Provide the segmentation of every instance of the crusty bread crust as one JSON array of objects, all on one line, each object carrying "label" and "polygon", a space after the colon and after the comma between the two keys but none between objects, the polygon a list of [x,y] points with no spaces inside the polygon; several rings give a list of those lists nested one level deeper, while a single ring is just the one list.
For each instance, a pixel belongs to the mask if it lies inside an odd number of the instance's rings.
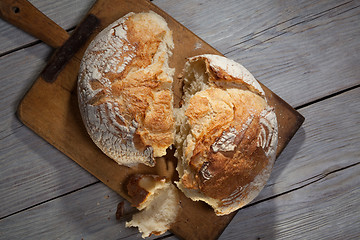
[{"label": "crusty bread crust", "polygon": [[166,181],[167,181],[165,177],[155,175],[135,174],[130,177],[126,185],[128,194],[131,198],[132,205],[140,210],[144,209],[152,200],[155,192],[160,188],[162,188]]},{"label": "crusty bread crust", "polygon": [[274,109],[268,105],[264,92],[260,85],[251,74],[241,65],[223,57],[212,55],[204,55],[190,58],[185,68],[184,99],[183,112],[187,119],[180,121],[182,125],[178,127],[178,134],[182,137],[177,137],[177,154],[180,159],[177,168],[180,176],[180,180],[177,185],[191,199],[205,201],[213,207],[218,215],[227,214],[241,207],[249,202],[258,194],[265,184],[269,176],[275,157],[277,145],[277,123]]},{"label": "crusty bread crust", "polygon": [[166,155],[166,149],[173,143],[174,135],[173,96],[171,89],[174,70],[168,67],[168,61],[173,45],[172,35],[164,19],[152,11],[148,13],[130,13],[113,23],[102,31],[91,43],[85,53],[81,63],[78,82],[79,105],[82,117],[88,132],[93,141],[102,151],[121,165],[131,166],[141,163],[151,166],[155,164],[154,157]]},{"label": "crusty bread crust", "polygon": [[[92,41],[85,53],[81,63],[78,82],[79,107],[86,128],[94,143],[106,154],[120,164],[130,167],[140,163],[155,166],[154,158],[166,155],[166,149],[176,142],[176,155],[179,159],[177,169],[180,179],[177,185],[190,199],[204,201],[211,205],[218,215],[224,215],[236,210],[254,199],[264,186],[270,174],[276,155],[278,136],[278,129],[275,111],[268,103],[262,87],[245,67],[227,58],[215,55],[200,55],[189,59],[185,66],[183,106],[179,109],[173,109],[173,94],[171,90],[174,71],[168,65],[169,57],[174,46],[171,33],[164,19],[152,12],[147,13],[129,13],[106,28]],[[133,190],[138,193],[133,201],[143,207],[152,204],[152,194],[138,188],[133,183]]]}]

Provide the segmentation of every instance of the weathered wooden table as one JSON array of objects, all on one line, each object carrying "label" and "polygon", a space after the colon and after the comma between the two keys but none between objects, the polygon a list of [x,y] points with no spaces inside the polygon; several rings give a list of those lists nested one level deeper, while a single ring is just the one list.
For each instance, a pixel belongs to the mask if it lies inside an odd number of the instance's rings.
[{"label": "weathered wooden table", "polygon": [[[281,1],[277,0],[265,1],[153,0],[154,3],[226,56],[243,64],[265,85],[298,110],[307,119],[277,160],[269,182],[259,196],[249,205],[239,211],[219,239],[360,239],[360,40],[360,1],[345,1],[339,0],[325,1]],[[118,221],[115,217],[116,207],[123,199],[21,123],[15,115],[19,102],[44,67],[53,50],[47,46],[0,19],[0,94],[1,98],[0,123],[0,239],[140,239],[140,235],[135,228],[125,229],[124,220]],[[71,31],[93,4],[95,0],[30,0],[33,4],[62,27]],[[172,233],[165,233],[160,239],[177,239]],[[126,211],[132,211],[127,202]]]}]

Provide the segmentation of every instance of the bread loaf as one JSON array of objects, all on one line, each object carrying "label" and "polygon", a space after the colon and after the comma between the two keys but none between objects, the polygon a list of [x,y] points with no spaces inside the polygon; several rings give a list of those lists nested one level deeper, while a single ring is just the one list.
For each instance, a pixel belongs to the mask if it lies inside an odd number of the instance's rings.
[{"label": "bread loaf", "polygon": [[172,34],[163,18],[153,12],[146,13],[130,13],[110,25],[98,34],[88,47],[81,62],[78,80],[79,107],[86,128],[93,141],[102,151],[121,165],[132,166],[141,163],[151,166],[155,166],[154,157],[164,156],[167,148],[173,143],[174,133],[173,100],[171,89],[174,70],[168,66],[168,59],[173,48]]},{"label": "bread loaf", "polygon": [[190,58],[184,69],[184,102],[182,108],[176,111],[177,124],[176,143],[178,162],[177,170],[181,180],[176,184],[188,197],[195,201],[200,200],[204,201],[213,207],[217,215],[225,215],[238,209],[246,204],[256,197],[267,181],[276,156],[277,140],[277,121],[274,109],[268,105],[264,91],[249,71],[239,64],[224,57],[213,55],[204,55]]},{"label": "bread loaf", "polygon": [[[224,57],[206,54],[190,58],[185,65],[184,72],[183,105],[178,109],[173,109],[173,94],[171,90],[174,70],[169,67],[168,61],[174,46],[171,32],[163,18],[152,12],[147,13],[129,13],[106,28],[92,41],[85,53],[81,63],[78,82],[79,107],[86,128],[94,143],[106,154],[120,164],[131,167],[140,163],[155,166],[154,158],[165,155],[167,148],[175,143],[179,180],[176,185],[188,197],[195,201],[204,201],[214,208],[216,215],[225,215],[238,209],[253,200],[264,186],[270,174],[276,155],[278,136],[277,120],[274,107],[269,106],[264,90],[248,70],[241,65]],[[168,214],[177,207],[171,203],[165,210],[158,208],[155,201],[159,201],[167,190],[175,200],[175,187],[161,178],[138,177],[129,190],[138,209],[145,209],[150,205],[156,208],[161,216]],[[154,230],[153,219],[149,219],[149,212],[134,218],[127,226],[138,226],[146,236],[152,233],[163,232],[168,224],[160,223],[158,230]],[[152,179],[154,187],[151,191],[143,186],[136,186],[143,182],[150,182],[141,179]],[[141,226],[141,219],[150,224]],[[137,196],[137,190],[145,194]],[[151,210],[150,215],[158,213]]]}]

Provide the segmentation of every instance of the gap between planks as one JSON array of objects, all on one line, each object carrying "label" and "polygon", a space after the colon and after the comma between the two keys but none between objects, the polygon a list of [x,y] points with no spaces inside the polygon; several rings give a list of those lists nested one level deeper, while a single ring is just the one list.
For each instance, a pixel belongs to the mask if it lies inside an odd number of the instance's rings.
[{"label": "gap between planks", "polygon": [[[302,186],[298,187],[276,195],[250,204],[241,209],[245,209],[253,206],[282,196],[298,190],[318,182],[331,175],[335,173],[343,171],[356,166],[360,164],[360,163],[356,163],[348,166],[342,167],[343,168],[333,170],[323,174],[318,178]],[[78,191],[96,184],[102,183],[99,181],[96,182],[88,185],[78,189],[62,195],[48,200],[17,212],[18,213],[32,208],[53,200],[59,197],[62,197]],[[172,238],[178,239],[177,238],[174,234],[170,233],[165,233],[167,234],[153,239],[160,240]],[[7,216],[3,218],[10,217],[8,216]],[[15,212],[14,214],[10,214],[12,215],[16,214]]]},{"label": "gap between planks", "polygon": [[[20,46],[16,48],[14,48],[3,53],[0,53],[0,58],[9,54],[25,49],[32,47],[38,44],[42,43],[42,41],[41,40],[38,40],[31,42],[27,44]],[[72,27],[66,30],[69,34],[70,33],[77,27],[75,26],[73,27]]]},{"label": "gap between planks", "polygon": [[25,208],[12,213],[2,217],[0,217],[0,221],[6,218],[17,214],[22,212],[33,208],[49,202],[55,200],[55,199],[63,197],[79,191],[88,187],[92,186],[99,183],[102,183],[98,180],[94,182],[86,185],[84,186],[73,190],[62,194],[48,199],[46,200]]},{"label": "gap between planks", "polygon": [[[327,96],[318,99],[296,107],[296,109],[301,109],[303,108],[322,101],[333,97],[349,91],[359,87],[360,85],[355,85],[355,86],[339,91]],[[93,185],[99,183],[99,181],[89,184],[83,187],[69,192],[50,199],[46,201],[44,201],[36,205],[35,206],[40,205],[44,203],[52,200],[72,193],[78,191],[91,185]],[[35,42],[28,44],[10,51],[9,50],[7,54],[26,48],[31,47],[41,42],[39,41],[35,41]],[[300,187],[296,188],[283,193],[281,193],[272,197],[277,197],[281,195],[286,194],[290,192],[306,186],[309,184],[314,183],[312,182]],[[171,236],[170,234],[169,236],[166,236],[160,237],[157,239],[165,239]],[[35,207],[33,206],[32,206],[25,209],[18,211],[19,212],[26,210],[30,208]],[[343,167],[342,169],[336,170],[334,171],[340,171],[344,169]],[[257,202],[252,205],[258,204],[260,202]],[[268,199],[265,199],[261,201],[265,201]],[[1,219],[8,217],[6,216],[2,218]],[[315,181],[319,181],[321,179],[319,179]],[[76,28],[74,27],[69,30]],[[0,57],[3,56],[5,55],[0,55]],[[353,165],[352,165],[348,167],[355,166]],[[334,172],[330,172],[329,174],[333,173]]]},{"label": "gap between planks", "polygon": [[[281,193],[261,200],[250,204],[244,207],[245,208],[255,205],[260,203],[292,192],[307,186],[318,181],[335,172],[337,172],[359,164],[360,163],[356,163],[330,172],[315,180],[309,183]],[[11,216],[30,209],[40,205],[44,204],[53,200],[73,193],[81,190],[90,186],[101,183],[99,180],[79,188],[54,197],[33,205],[12,213],[2,217],[0,219],[1,220]],[[294,108],[297,110],[302,109],[309,106],[342,94],[360,87],[360,84],[341,90],[327,96],[319,98],[315,100],[299,106]],[[42,42],[39,40],[34,42],[33,42],[7,52],[6,54],[0,55],[0,57],[10,54],[19,50],[34,46]],[[162,236],[155,239],[165,239],[175,235],[171,234],[170,235]],[[73,27],[67,30],[68,32],[73,30],[77,27]]]},{"label": "gap between planks", "polygon": [[[0,52],[0,58],[7,55],[20,50],[25,49],[29,47],[35,46],[35,45],[40,43],[43,41],[37,40],[33,41],[31,41],[18,47],[13,48],[5,51],[6,52]],[[66,29],[65,30],[70,33],[72,31],[76,28],[77,25],[70,27]],[[151,2],[154,0],[148,0]],[[10,24],[9,22],[8,24]]]},{"label": "gap between planks", "polygon": [[342,167],[338,169],[333,170],[325,173],[320,174],[311,178],[312,179],[316,179],[310,182],[308,182],[307,181],[310,179],[303,180],[302,182],[307,182],[303,185],[297,187],[286,191],[269,197],[249,204],[243,207],[242,209],[245,209],[250,207],[261,203],[267,201],[271,200],[276,198],[290,193],[306,187],[310,185],[318,182],[322,180],[330,175],[356,166],[360,164],[360,162],[352,164]]},{"label": "gap between planks", "polygon": [[300,105],[294,108],[297,110],[299,110],[309,106],[317,103],[331,98],[342,94],[348,92],[357,88],[360,87],[360,84],[354,86],[341,90],[338,91],[328,95],[314,100],[304,104]]},{"label": "gap between planks", "polygon": [[[314,176],[315,180],[298,187],[289,190],[270,197],[261,200],[250,204],[244,207],[245,208],[258,204],[262,202],[270,200],[283,195],[297,190],[307,186],[318,181],[335,172],[337,172],[359,164],[360,163],[356,163],[339,169],[334,170],[330,172],[323,174],[322,174],[320,178],[315,178],[318,176]],[[76,192],[93,185],[102,183],[98,180],[94,182],[73,190],[54,197],[25,208],[12,213],[2,217],[0,219],[1,220],[11,216],[30,209],[40,205],[44,204],[53,200]],[[297,110],[302,109],[309,106],[320,102],[337,96],[345,93],[360,87],[360,84],[342,90],[329,95],[299,106],[295,108]],[[164,239],[168,237],[173,236],[171,235],[167,236],[163,236],[157,239]],[[306,181],[308,180],[304,180],[304,182]]]}]

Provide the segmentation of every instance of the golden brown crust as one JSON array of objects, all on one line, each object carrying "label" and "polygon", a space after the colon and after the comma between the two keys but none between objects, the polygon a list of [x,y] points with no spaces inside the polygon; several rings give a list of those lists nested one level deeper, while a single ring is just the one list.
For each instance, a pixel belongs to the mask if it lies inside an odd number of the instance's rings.
[{"label": "golden brown crust", "polygon": [[[214,113],[214,116],[207,126],[203,126],[203,130],[199,136],[195,138],[195,147],[189,163],[195,175],[194,181],[190,184],[188,181],[186,187],[193,189],[198,189],[206,195],[213,198],[220,199],[226,198],[239,186],[244,186],[253,180],[262,168],[265,167],[268,160],[265,155],[263,150],[257,147],[257,137],[259,134],[259,116],[266,106],[266,102],[259,96],[250,92],[238,92],[234,91],[229,93],[225,90],[217,88],[210,88],[204,91],[207,101],[202,96],[196,95],[190,100],[190,103],[185,113],[188,118],[191,126],[199,125],[203,125],[203,112],[198,112],[199,109],[204,109],[208,113]],[[222,151],[214,152],[211,146],[220,138],[223,133],[229,131],[230,128],[241,130],[249,119],[252,119],[250,124],[244,132],[235,139],[236,148],[232,151]],[[226,105],[221,100],[227,99]],[[207,180],[206,175],[212,177]]]},{"label": "golden brown crust", "polygon": [[[199,71],[194,74],[188,73],[183,74],[190,78],[185,85],[188,89],[198,89],[190,95],[185,92],[185,101],[184,105],[188,128],[188,134],[184,141],[179,144],[182,160],[178,166],[180,177],[179,187],[186,195],[194,200],[203,200],[213,206],[217,214],[222,215],[237,209],[254,198],[265,184],[271,167],[275,158],[275,151],[277,143],[277,126],[275,113],[267,104],[263,91],[252,75],[232,61],[213,55],[194,57],[188,64],[188,71]],[[197,81],[203,81],[201,87],[193,85]],[[202,70],[206,77],[201,77]],[[191,79],[196,75],[198,79]]]},{"label": "golden brown crust", "polygon": [[150,182],[154,184],[158,182],[166,181],[165,180],[165,178],[157,175],[156,175],[155,175],[133,174],[135,175],[130,176],[126,185],[128,194],[131,198],[131,202],[133,207],[138,207],[145,202],[151,193],[151,189],[146,187],[147,186],[143,186],[142,181]]},{"label": "golden brown crust", "polygon": [[173,99],[171,88],[173,70],[168,67],[168,61],[173,45],[170,31],[161,17],[153,12],[136,14],[130,13],[112,24],[100,33],[92,42],[86,52],[82,61],[79,77],[79,104],[82,115],[89,134],[101,150],[120,164],[130,166],[140,163],[154,166],[153,156],[157,157],[165,154],[168,147],[173,143],[174,135]]}]

